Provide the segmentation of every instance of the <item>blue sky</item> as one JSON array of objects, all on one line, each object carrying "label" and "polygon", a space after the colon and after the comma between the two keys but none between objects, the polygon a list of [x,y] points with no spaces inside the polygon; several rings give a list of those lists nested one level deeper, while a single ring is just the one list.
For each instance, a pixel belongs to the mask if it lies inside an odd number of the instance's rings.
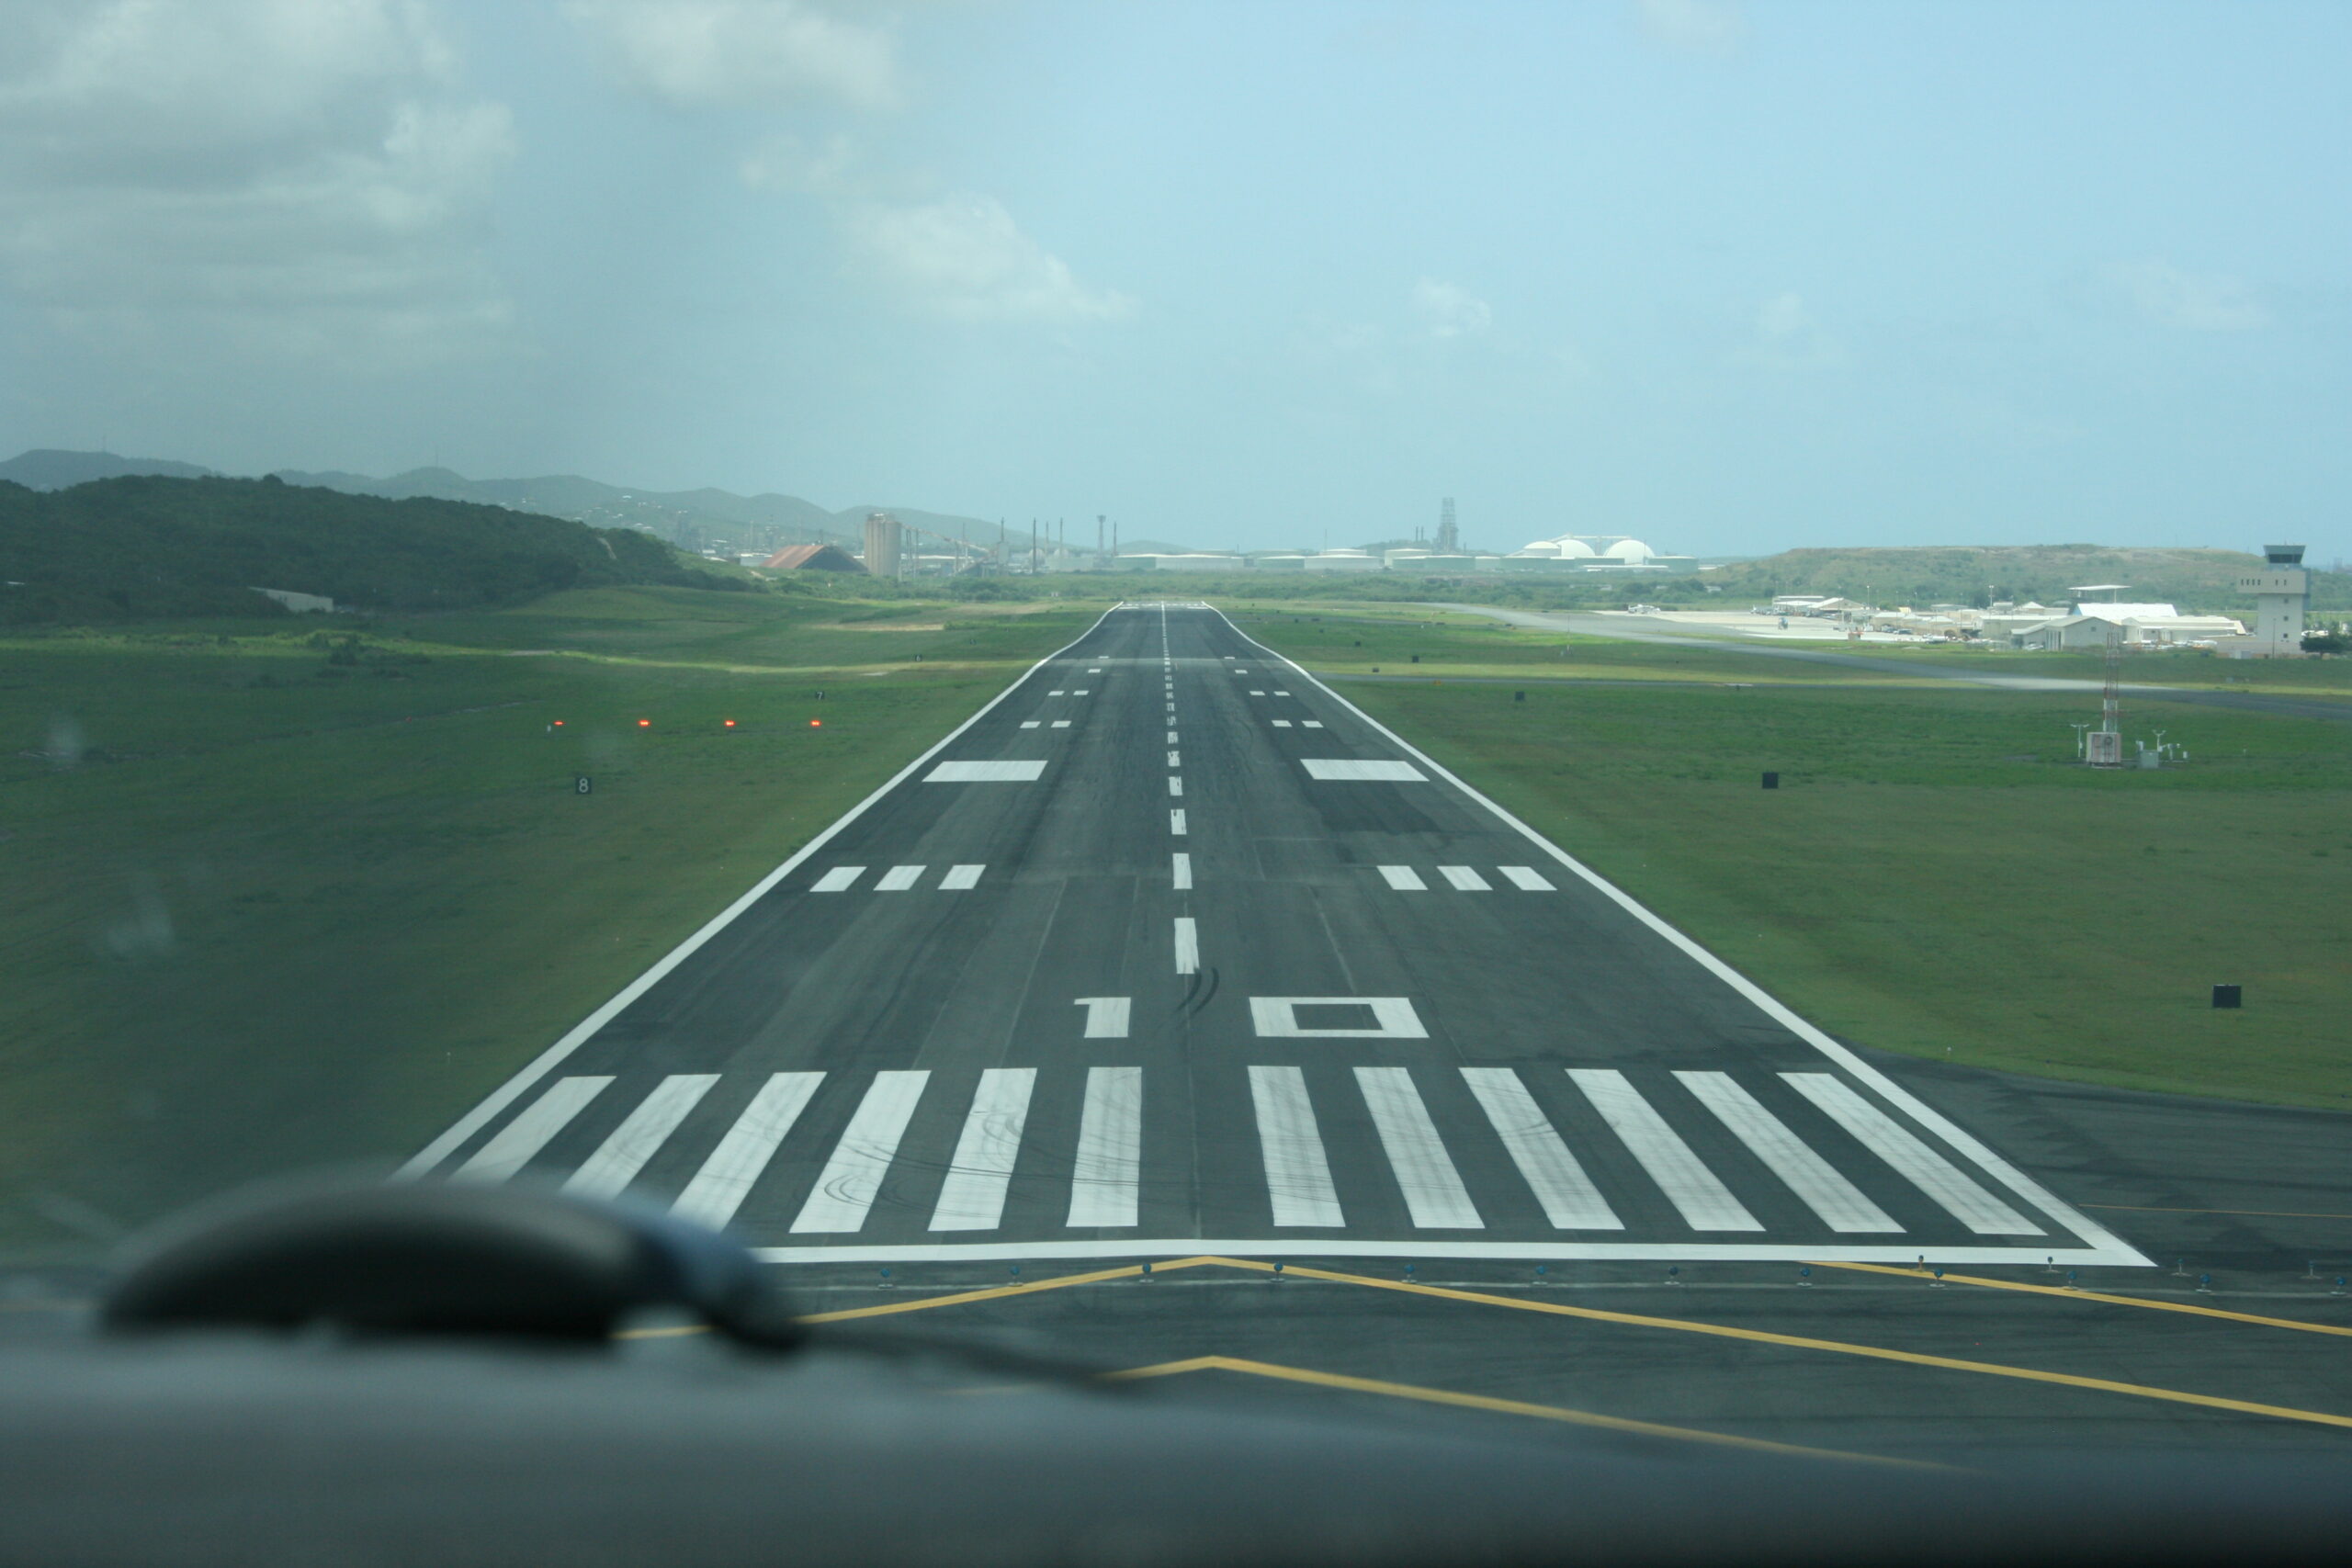
[{"label": "blue sky", "polygon": [[469,5],[366,0],[22,1],[0,62],[0,446],[97,445],[226,467],[392,470],[435,460],[479,476],[570,470],[646,487],[787,491],[834,507],[878,501],[994,517],[1118,515],[1126,535],[1251,547],[1409,535],[1454,495],[1468,536],[1492,547],[1565,531],[1624,532],[1694,554],[1860,543],[2312,544],[2315,559],[2352,553],[2352,10],[2324,5],[1177,5],[631,0]]}]

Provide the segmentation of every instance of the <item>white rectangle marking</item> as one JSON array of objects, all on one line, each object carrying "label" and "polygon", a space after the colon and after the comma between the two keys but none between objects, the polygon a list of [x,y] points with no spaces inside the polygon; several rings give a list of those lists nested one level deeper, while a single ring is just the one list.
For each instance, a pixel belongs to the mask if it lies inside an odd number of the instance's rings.
[{"label": "white rectangle marking", "polygon": [[1070,727],[1070,721],[1067,720],[1051,721],[1049,727],[1056,728],[1065,728]]},{"label": "white rectangle marking", "polygon": [[[1253,1028],[1261,1038],[1428,1038],[1408,998],[1334,997],[1251,997],[1250,1002]],[[1375,1022],[1373,1028],[1304,1027],[1298,1023],[1295,1009],[1301,1005],[1346,1005],[1370,1008]]]},{"label": "white rectangle marking", "polygon": [[1500,1067],[1463,1067],[1461,1073],[1503,1145],[1556,1229],[1623,1230],[1623,1226],[1544,1114],[1516,1071]]},{"label": "white rectangle marking", "polygon": [[1265,690],[1260,689],[1253,689],[1249,691],[1248,695],[1254,697],[1262,697],[1266,695]]},{"label": "white rectangle marking", "polygon": [[911,888],[926,868],[920,864],[892,866],[876,881],[875,891],[900,891]]},{"label": "white rectangle marking", "polygon": [[1345,1224],[1301,1067],[1253,1066],[1249,1070],[1256,1122],[1273,1224],[1278,1226],[1340,1226]]},{"label": "white rectangle marking", "polygon": [[853,886],[866,868],[863,866],[842,865],[831,868],[811,886],[811,892],[827,893],[843,891]]},{"label": "white rectangle marking", "polygon": [[1183,781],[1180,775],[1170,775],[1167,780],[1170,796],[1180,797],[1183,795]]},{"label": "white rectangle marking", "polygon": [[928,1228],[933,1232],[990,1230],[1000,1225],[1009,1182],[1016,1162],[1036,1074],[1034,1068],[991,1068],[982,1073],[976,1096],[966,1118],[953,1158]]},{"label": "white rectangle marking", "polygon": [[1415,869],[1406,865],[1382,865],[1377,868],[1392,890],[1413,891],[1426,890],[1426,884]]},{"label": "white rectangle marking", "polygon": [[1046,694],[1051,697],[1060,697],[1067,694],[1066,690],[1050,690]]},{"label": "white rectangle marking", "polygon": [[614,1079],[608,1076],[562,1077],[490,1139],[453,1173],[453,1179],[486,1185],[501,1184],[514,1176]]},{"label": "white rectangle marking", "polygon": [[1311,778],[1324,781],[1422,782],[1426,776],[1409,762],[1385,760],[1319,759],[1301,759],[1302,765]]},{"label": "white rectangle marking", "polygon": [[1321,729],[1327,727],[1320,721],[1306,720],[1302,722],[1302,728]]},{"label": "white rectangle marking", "polygon": [[1556,891],[1555,885],[1530,867],[1518,865],[1498,866],[1498,871],[1519,888],[1530,891]]},{"label": "white rectangle marking", "polygon": [[1170,750],[1166,753],[1166,765],[1172,768],[1181,766],[1181,752],[1176,750]]},{"label": "white rectangle marking", "polygon": [[1087,1038],[1127,1038],[1130,1031],[1131,998],[1126,997],[1078,998],[1075,1004],[1088,1010],[1083,1035]]},{"label": "white rectangle marking", "polygon": [[1272,693],[1272,695],[1278,698],[1288,698],[1291,694],[1288,691],[1277,690]]},{"label": "white rectangle marking", "polygon": [[854,1232],[862,1228],[930,1076],[928,1070],[885,1070],[876,1074],[791,1228],[795,1234]]},{"label": "white rectangle marking", "polygon": [[985,869],[985,863],[978,864],[954,864],[938,884],[941,890],[967,890],[976,886]]},{"label": "white rectangle marking", "polygon": [[1284,719],[1274,719],[1270,722],[1273,728],[1293,728],[1292,721]]},{"label": "white rectangle marking", "polygon": [[1174,919],[1174,955],[1177,974],[1191,975],[1198,972],[1200,966],[1196,920],[1188,917],[1179,917]]},{"label": "white rectangle marking", "polygon": [[716,1230],[726,1226],[824,1077],[821,1072],[775,1073],[758,1092],[672,1206],[673,1216]]},{"label": "white rectangle marking", "polygon": [[1483,1223],[1447,1153],[1408,1068],[1359,1066],[1353,1071],[1373,1119],[1377,1134],[1416,1228],[1484,1229]]},{"label": "white rectangle marking", "polygon": [[1571,1078],[1691,1228],[1703,1231],[1759,1231],[1764,1229],[1619,1071],[1609,1069],[1567,1069]]},{"label": "white rectangle marking", "polygon": [[1183,891],[1192,889],[1193,885],[1192,861],[1188,852],[1174,852],[1171,859],[1172,890]]},{"label": "white rectangle marking", "polygon": [[1040,721],[1032,720],[1030,721],[1022,721],[1019,727],[1024,729],[1035,728],[1040,727]]},{"label": "white rectangle marking", "polygon": [[1437,868],[1453,888],[1467,891],[1491,890],[1491,886],[1475,868],[1464,865],[1442,865]]},{"label": "white rectangle marking", "polygon": [[1185,810],[1179,808],[1170,810],[1170,829],[1172,836],[1186,836],[1188,832]]},{"label": "white rectangle marking", "polygon": [[[967,761],[940,762],[926,776],[926,782],[1033,782],[1041,776],[1046,764],[1042,761]],[[1066,727],[1068,721],[1057,721],[1055,728]]]},{"label": "white rectangle marking", "polygon": [[1724,1072],[1681,1070],[1674,1076],[1834,1232],[1902,1233],[1903,1228]]},{"label": "white rectangle marking", "polygon": [[1939,1153],[1831,1074],[1786,1072],[1781,1077],[1975,1234],[2032,1235],[2045,1232],[1979,1186]]},{"label": "white rectangle marking", "polygon": [[562,1191],[590,1198],[607,1199],[620,1194],[708,1090],[719,1081],[718,1074],[667,1076],[562,1185]]},{"label": "white rectangle marking", "polygon": [[1166,744],[1174,745],[1179,742],[1179,735],[1176,730],[1170,729],[1166,732]]},{"label": "white rectangle marking", "polygon": [[1071,694],[1075,696],[1081,697],[1091,694],[1089,689],[1077,689]]},{"label": "white rectangle marking", "polygon": [[1089,1069],[1067,1222],[1068,1226],[1131,1227],[1137,1223],[1143,1070],[1138,1066],[1096,1066]]}]

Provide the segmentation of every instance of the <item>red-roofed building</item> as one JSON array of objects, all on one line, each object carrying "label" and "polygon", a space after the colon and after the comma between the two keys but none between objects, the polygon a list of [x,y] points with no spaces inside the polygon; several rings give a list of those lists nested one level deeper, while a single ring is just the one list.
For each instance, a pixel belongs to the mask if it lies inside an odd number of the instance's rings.
[{"label": "red-roofed building", "polygon": [[787,547],[768,558],[762,565],[767,569],[862,572],[866,569],[854,558],[832,544],[806,544]]}]

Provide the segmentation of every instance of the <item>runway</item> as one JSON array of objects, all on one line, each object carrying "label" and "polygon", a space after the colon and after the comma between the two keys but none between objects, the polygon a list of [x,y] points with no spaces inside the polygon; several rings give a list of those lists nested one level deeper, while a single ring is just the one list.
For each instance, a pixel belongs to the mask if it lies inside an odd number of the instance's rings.
[{"label": "runway", "polygon": [[1200,604],[1125,604],[1036,667],[412,1159],[406,1176],[490,1182],[526,1179],[652,1202],[738,1234],[777,1263],[1166,1258],[1758,1260],[2145,1265],[2142,1255],[1323,686]]}]

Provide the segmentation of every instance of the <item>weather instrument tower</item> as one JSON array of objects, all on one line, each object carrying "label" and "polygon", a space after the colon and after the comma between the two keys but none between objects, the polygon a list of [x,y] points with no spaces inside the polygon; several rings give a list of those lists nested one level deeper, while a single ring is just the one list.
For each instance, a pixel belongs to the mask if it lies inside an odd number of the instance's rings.
[{"label": "weather instrument tower", "polygon": [[1436,542],[1436,553],[1443,555],[1459,554],[1459,542],[1453,498],[1448,497],[1442,500]]},{"label": "weather instrument tower", "polygon": [[2105,660],[2105,681],[2100,728],[2085,735],[2085,761],[2094,767],[2122,767],[2120,717],[2120,680],[2121,665],[2121,627],[2110,627],[2108,632]]}]

